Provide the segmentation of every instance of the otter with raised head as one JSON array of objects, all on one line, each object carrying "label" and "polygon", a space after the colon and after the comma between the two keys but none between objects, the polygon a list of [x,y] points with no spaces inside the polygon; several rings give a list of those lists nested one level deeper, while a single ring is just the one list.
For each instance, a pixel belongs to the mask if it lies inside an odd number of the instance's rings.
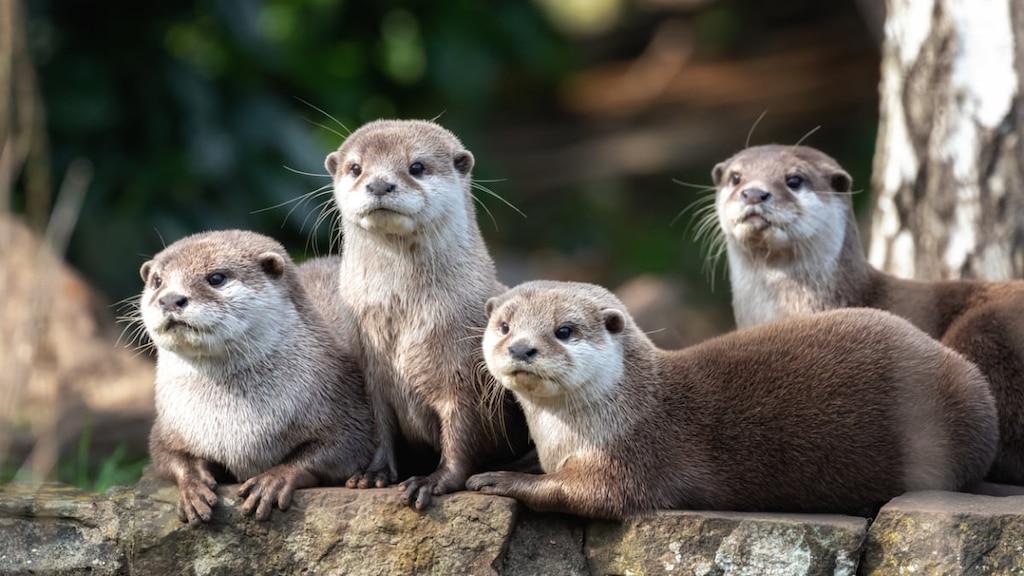
[{"label": "otter with raised head", "polygon": [[300,272],[281,245],[269,237],[246,231],[232,230],[196,234],[173,243],[140,267],[145,286],[138,305],[147,332],[157,350],[156,387],[156,416],[150,439],[150,451],[157,473],[175,482],[179,490],[178,516],[193,527],[210,520],[218,477],[241,481],[242,512],[262,520],[269,517],[274,505],[287,510],[295,489],[341,483],[368,464],[373,454],[372,418],[358,364],[326,324],[317,306],[328,312],[337,307],[337,298],[322,302],[308,296],[302,281],[312,278],[311,269]]},{"label": "otter with raised head", "polygon": [[785,317],[845,307],[873,307],[897,314],[975,363],[989,381],[999,413],[1000,446],[988,480],[1024,485],[1024,282],[939,281],[931,282],[900,279],[881,272],[869,265],[862,249],[850,199],[851,178],[833,158],[810,147],[770,145],[748,148],[714,167],[711,175],[717,188],[716,213],[725,239],[736,322],[742,328]]},{"label": "otter with raised head", "polygon": [[719,509],[752,511],[849,512],[877,505],[908,490],[957,490],[980,481],[992,461],[997,437],[995,407],[986,383],[974,365],[895,315],[867,309],[833,311],[810,318],[795,318],[722,336],[680,351],[658,350],[609,291],[589,284],[540,281],[523,284],[486,303],[490,317],[483,344],[488,369],[517,397],[524,410],[545,474],[533,475],[505,471],[477,474],[467,481],[469,489],[516,498],[535,510],[561,512],[616,520],[655,509]]},{"label": "otter with raised head", "polygon": [[341,297],[356,324],[353,341],[357,343],[378,430],[377,449],[371,466],[350,480],[349,487],[387,486],[397,479],[395,444],[399,439],[440,452],[440,464],[431,475],[410,477],[399,485],[405,503],[423,509],[433,496],[461,489],[469,475],[489,465],[510,461],[526,452],[529,438],[522,415],[511,398],[488,398],[493,382],[483,367],[480,340],[485,321],[484,302],[503,291],[475,218],[470,178],[475,158],[452,133],[431,121],[382,120],[368,123],[351,134],[337,150],[327,156],[325,164],[333,179],[342,232]]}]

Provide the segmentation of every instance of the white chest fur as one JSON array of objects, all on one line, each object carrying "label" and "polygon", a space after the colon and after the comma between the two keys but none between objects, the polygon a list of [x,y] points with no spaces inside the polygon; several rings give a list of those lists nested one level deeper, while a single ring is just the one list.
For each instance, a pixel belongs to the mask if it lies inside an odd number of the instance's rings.
[{"label": "white chest fur", "polygon": [[[241,481],[258,474],[279,463],[302,439],[305,421],[312,421],[322,415],[311,413],[310,391],[303,383],[313,382],[313,376],[289,378],[284,382],[261,382],[262,386],[251,386],[245,381],[232,381],[230,386],[219,384],[187,362],[171,354],[161,353],[157,366],[156,407],[163,426],[181,438],[195,455],[222,464]],[[294,442],[282,441],[285,434],[295,438]]]}]

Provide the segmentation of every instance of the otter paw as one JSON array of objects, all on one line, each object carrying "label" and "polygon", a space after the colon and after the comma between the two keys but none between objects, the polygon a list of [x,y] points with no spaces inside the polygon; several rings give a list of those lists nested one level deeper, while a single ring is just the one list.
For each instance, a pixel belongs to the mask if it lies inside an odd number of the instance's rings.
[{"label": "otter paw", "polygon": [[379,470],[370,470],[352,475],[346,482],[346,487],[352,489],[381,488],[385,488],[394,482],[395,478],[385,469]]},{"label": "otter paw", "polygon": [[478,491],[484,494],[497,495],[506,495],[513,473],[502,471],[494,471],[481,473],[470,477],[466,482],[466,488],[474,491]]},{"label": "otter paw", "polygon": [[402,499],[403,504],[413,506],[418,510],[423,510],[431,504],[431,495],[442,495],[462,488],[462,484],[447,480],[442,473],[435,473],[425,477],[419,476],[411,477],[398,485],[398,489],[404,492]]},{"label": "otter paw", "polygon": [[290,467],[279,466],[250,479],[240,486],[238,494],[244,501],[240,507],[241,513],[246,516],[254,516],[257,520],[262,521],[269,519],[274,505],[283,511],[289,508],[295,489],[316,485],[316,478],[311,474],[303,470]]},{"label": "otter paw", "polygon": [[211,476],[209,478],[203,477],[194,477],[183,480],[179,487],[179,499],[176,509],[179,519],[194,528],[199,526],[209,521],[212,515],[212,508],[216,505],[218,498],[215,492],[216,483]]}]

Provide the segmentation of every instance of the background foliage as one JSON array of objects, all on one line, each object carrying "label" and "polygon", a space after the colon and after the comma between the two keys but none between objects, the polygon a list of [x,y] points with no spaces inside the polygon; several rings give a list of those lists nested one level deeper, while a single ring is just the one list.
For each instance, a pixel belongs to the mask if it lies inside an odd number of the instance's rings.
[{"label": "background foliage", "polygon": [[[727,135],[731,148],[692,157],[682,150],[676,161],[639,174],[611,174],[587,181],[567,179],[560,186],[540,188],[533,182],[546,175],[505,161],[530,148],[569,149],[589,133],[620,131],[662,121],[666,107],[678,111],[664,121],[687,128],[680,115],[704,113],[695,105],[653,107],[622,117],[574,113],[563,94],[566,83],[583,70],[641,55],[658,24],[672,17],[687,24],[696,58],[726,62],[767,51],[778,36],[791,37],[830,21],[859,21],[853,4],[790,0],[765,5],[754,0],[554,2],[496,1],[196,0],[191,2],[147,3],[112,0],[99,8],[89,3],[34,0],[28,4],[29,37],[46,104],[55,180],[77,156],[91,159],[96,170],[68,257],[115,300],[138,292],[137,266],[167,243],[201,229],[243,227],[275,235],[302,258],[311,237],[322,252],[328,247],[329,227],[312,228],[318,201],[301,204],[292,214],[288,203],[328,182],[324,177],[298,175],[286,168],[323,175],[322,159],[350,129],[377,117],[437,117],[477,153],[477,179],[499,179],[489,186],[528,213],[525,221],[492,198],[480,198],[496,216],[480,219],[495,251],[539,255],[561,254],[594,270],[579,272],[588,279],[616,283],[639,273],[678,271],[700,283],[701,252],[691,250],[684,224],[670,226],[673,217],[698,195],[670,182],[674,178],[707,185],[710,166],[742,145],[744,132]],[[844,158],[859,182],[866,182],[876,114],[873,101],[863,104],[861,117],[838,117],[833,113],[798,117],[776,116],[780,120],[757,136],[794,140],[819,124],[825,137],[813,142]],[[770,106],[754,99],[752,107],[717,111],[740,116],[745,127]],[[561,164],[554,170],[585,173],[587,158]],[[555,128],[530,142],[528,127]],[[872,42],[861,24],[858,42]],[[755,96],[758,85],[742,88]],[[25,200],[15,196],[16,211]]]}]

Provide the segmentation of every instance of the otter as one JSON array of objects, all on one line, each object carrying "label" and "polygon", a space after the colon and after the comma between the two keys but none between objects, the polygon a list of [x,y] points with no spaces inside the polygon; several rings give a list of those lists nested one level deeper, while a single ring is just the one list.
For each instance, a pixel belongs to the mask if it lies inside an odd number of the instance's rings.
[{"label": "otter", "polygon": [[440,462],[431,474],[410,477],[399,484],[404,503],[422,509],[430,504],[431,496],[462,489],[470,473],[519,458],[528,452],[529,438],[522,415],[511,398],[488,396],[494,386],[482,363],[481,334],[487,319],[482,309],[487,299],[504,291],[477,224],[470,184],[474,158],[453,133],[433,122],[416,120],[378,120],[360,127],[326,158],[325,165],[333,179],[334,196],[340,216],[342,240],[340,295],[346,311],[355,321],[351,337],[357,348],[377,426],[377,448],[371,465],[348,481],[348,487],[384,487],[397,481],[395,447],[398,440],[440,452]]},{"label": "otter", "polygon": [[278,241],[246,230],[204,232],[176,241],[140,267],[145,286],[139,301],[140,317],[157,351],[155,391],[156,415],[150,438],[150,451],[157,473],[175,483],[179,489],[178,517],[195,527],[209,520],[218,499],[214,491],[219,479],[240,481],[243,513],[265,521],[275,506],[287,510],[295,489],[341,483],[369,463],[373,449],[372,417],[359,368],[353,356],[329,328],[317,307],[330,312],[337,303],[309,297],[302,281],[314,278],[319,262],[300,272]]},{"label": "otter", "polygon": [[920,281],[897,278],[869,266],[862,249],[850,197],[852,179],[836,160],[816,149],[803,146],[766,145],[747,148],[715,166],[711,174],[717,190],[716,211],[727,252],[734,313],[738,327],[748,327],[781,318],[844,307],[872,307],[896,313],[976,364],[988,379],[999,411],[1000,433],[999,449],[988,481],[1024,485],[1024,281]]},{"label": "otter", "polygon": [[992,461],[997,437],[995,408],[986,382],[974,365],[895,315],[871,309],[839,310],[781,321],[721,336],[683,350],[661,351],[639,329],[620,301],[606,289],[590,284],[537,281],[525,283],[488,302],[489,323],[482,342],[488,368],[522,405],[545,473],[538,475],[501,471],[476,474],[467,481],[468,489],[516,498],[532,509],[617,520],[659,509],[707,509],[800,512],[852,512],[875,506],[907,490],[958,490],[980,481]]}]

